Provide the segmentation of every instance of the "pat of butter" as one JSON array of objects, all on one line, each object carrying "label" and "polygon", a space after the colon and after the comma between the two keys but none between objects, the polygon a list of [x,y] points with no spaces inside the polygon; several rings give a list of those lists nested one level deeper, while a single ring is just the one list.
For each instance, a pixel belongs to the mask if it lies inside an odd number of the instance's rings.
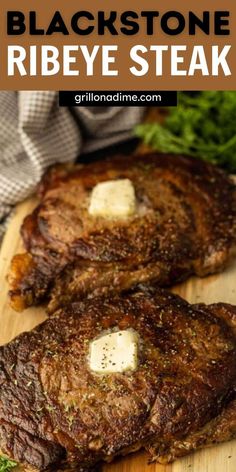
[{"label": "pat of butter", "polygon": [[119,218],[131,216],[135,213],[136,207],[135,191],[131,181],[128,179],[121,179],[119,180],[114,180],[98,183],[94,188],[92,192],[89,208],[89,213],[93,216],[98,216],[106,218]]},{"label": "pat of butter", "polygon": [[91,342],[90,347],[90,357],[89,361],[91,370],[97,373],[101,373],[106,374],[123,372],[129,370],[134,370],[137,368],[138,360],[138,336],[136,332],[128,329],[129,330],[123,330],[107,334]]}]

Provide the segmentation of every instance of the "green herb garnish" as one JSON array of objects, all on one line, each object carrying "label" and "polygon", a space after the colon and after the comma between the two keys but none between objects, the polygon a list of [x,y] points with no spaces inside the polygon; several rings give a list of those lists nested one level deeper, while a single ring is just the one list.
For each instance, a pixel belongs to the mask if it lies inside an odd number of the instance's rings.
[{"label": "green herb garnish", "polygon": [[15,461],[2,457],[0,457],[0,472],[8,472],[12,470],[13,468],[17,466],[17,463]]},{"label": "green herb garnish", "polygon": [[142,139],[145,143],[155,150],[162,152],[178,154],[183,154],[201,158],[206,161],[216,164],[226,169],[231,172],[236,171],[236,91],[204,91],[200,92],[180,92],[178,95],[178,106],[169,109],[167,116],[163,124],[153,123],[141,124],[135,128],[135,134]]}]

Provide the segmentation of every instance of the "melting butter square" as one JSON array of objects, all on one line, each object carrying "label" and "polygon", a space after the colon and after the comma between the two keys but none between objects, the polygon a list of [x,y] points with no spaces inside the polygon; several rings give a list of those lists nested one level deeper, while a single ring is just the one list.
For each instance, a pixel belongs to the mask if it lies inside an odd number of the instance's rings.
[{"label": "melting butter square", "polygon": [[92,192],[89,208],[89,213],[93,216],[108,218],[122,218],[130,216],[135,213],[136,206],[135,191],[132,182],[128,179],[122,179],[118,180],[114,180],[102,182],[95,186]]},{"label": "melting butter square", "polygon": [[138,358],[138,336],[136,331],[127,329],[129,330],[123,330],[107,334],[95,340],[90,343],[90,357],[89,361],[91,370],[97,373],[104,374],[123,372],[129,370],[134,370],[137,368]]}]

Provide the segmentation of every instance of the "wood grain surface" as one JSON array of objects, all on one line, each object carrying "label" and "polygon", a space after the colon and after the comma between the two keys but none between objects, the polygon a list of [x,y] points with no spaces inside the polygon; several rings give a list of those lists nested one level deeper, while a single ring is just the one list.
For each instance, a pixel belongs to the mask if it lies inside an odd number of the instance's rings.
[{"label": "wood grain surface", "polygon": [[[32,198],[18,206],[12,219],[9,226],[2,245],[0,255],[0,344],[4,344],[21,332],[29,330],[46,318],[43,308],[31,308],[22,313],[16,313],[8,306],[6,276],[11,258],[15,254],[22,251],[22,243],[20,237],[19,230],[24,216],[32,210],[36,203],[36,200]],[[148,458],[146,454],[141,452],[133,454],[125,458],[118,459],[112,464],[104,465],[103,472],[236,472],[236,441],[232,441],[227,443],[196,452],[169,465],[165,466],[157,464],[152,464],[148,465]],[[195,278],[191,278],[188,282],[174,288],[173,290],[191,302],[204,302],[208,303],[222,301],[236,304],[236,259],[230,265],[224,273],[203,279]]]}]

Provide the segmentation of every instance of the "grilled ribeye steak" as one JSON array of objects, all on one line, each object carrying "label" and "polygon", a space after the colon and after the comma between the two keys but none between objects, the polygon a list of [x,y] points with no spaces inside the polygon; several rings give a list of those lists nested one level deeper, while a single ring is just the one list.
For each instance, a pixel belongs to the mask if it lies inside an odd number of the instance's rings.
[{"label": "grilled ribeye steak", "polygon": [[[0,449],[17,461],[40,470],[89,470],[97,462],[144,447],[151,454],[151,458],[160,462],[167,462],[198,448],[233,438],[236,434],[236,402],[235,397],[236,375],[236,307],[224,304],[192,306],[182,299],[159,288],[141,287],[123,296],[87,299],[67,306],[30,332],[22,334],[8,344],[0,348]],[[88,359],[91,340],[116,330],[133,329],[140,337],[137,370],[120,373],[98,374],[91,371]]]},{"label": "grilled ribeye steak", "polygon": [[[202,276],[222,270],[229,259],[231,251],[235,243],[236,210],[235,185],[220,169],[196,159],[181,156],[153,154],[142,156],[119,156],[115,158],[86,165],[59,167],[53,168],[44,178],[40,187],[40,203],[33,213],[25,218],[21,231],[27,253],[18,255],[13,259],[9,276],[11,306],[17,310],[21,310],[30,305],[49,299],[49,311],[53,311],[63,303],[88,296],[97,296],[110,291],[119,292],[141,282],[154,281],[161,286],[167,286],[184,279],[191,274]],[[92,189],[98,182],[128,178],[135,187],[137,210],[134,215],[124,219],[110,219],[91,216],[88,211]]]}]

